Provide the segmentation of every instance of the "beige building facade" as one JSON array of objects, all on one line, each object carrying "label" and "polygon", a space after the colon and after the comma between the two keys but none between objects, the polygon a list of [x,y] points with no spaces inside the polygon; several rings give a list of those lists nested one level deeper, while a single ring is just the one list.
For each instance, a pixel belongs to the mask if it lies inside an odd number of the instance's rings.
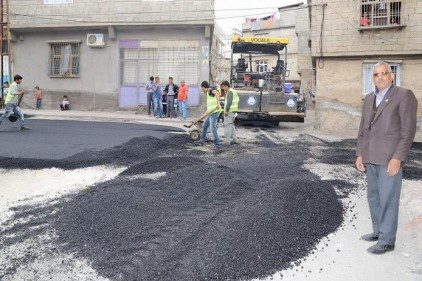
[{"label": "beige building facade", "polygon": [[339,133],[349,136],[356,136],[360,120],[364,96],[374,90],[374,86],[372,82],[372,66],[379,61],[386,61],[392,65],[395,76],[394,84],[413,90],[419,102],[417,140],[422,142],[422,81],[419,77],[422,69],[422,1],[416,0],[399,1],[395,0],[365,0],[355,1],[333,0],[311,0],[307,2],[310,7],[312,42],[311,52],[316,69],[316,90],[317,98],[315,127],[323,131]]},{"label": "beige building facade", "polygon": [[[67,94],[73,109],[86,110],[113,111],[120,109],[133,109],[146,104],[146,94],[145,85],[151,76],[161,76],[162,87],[168,83],[168,77],[172,76],[177,84],[184,79],[190,88],[188,105],[195,106],[200,104],[201,95],[199,86],[202,80],[212,79],[213,74],[212,65],[223,44],[214,23],[214,0],[145,0],[135,1],[113,0],[106,1],[100,0],[83,1],[79,0],[10,0],[11,60],[11,74],[21,74],[24,78],[22,85],[27,92],[31,93],[37,84],[43,92],[43,108],[57,108],[63,96]],[[23,99],[24,106],[34,107],[32,94]]]}]

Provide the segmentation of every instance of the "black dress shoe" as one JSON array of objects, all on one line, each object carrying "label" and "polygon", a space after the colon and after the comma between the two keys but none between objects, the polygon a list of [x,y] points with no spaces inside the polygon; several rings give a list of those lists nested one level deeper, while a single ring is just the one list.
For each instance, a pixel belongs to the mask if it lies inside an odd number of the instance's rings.
[{"label": "black dress shoe", "polygon": [[362,240],[367,241],[373,242],[378,240],[378,235],[377,235],[373,233],[369,233],[371,234],[366,234],[362,236],[361,237]]},{"label": "black dress shoe", "polygon": [[395,247],[395,245],[379,245],[378,243],[374,245],[367,249],[367,251],[373,254],[383,254],[389,251],[393,251]]}]

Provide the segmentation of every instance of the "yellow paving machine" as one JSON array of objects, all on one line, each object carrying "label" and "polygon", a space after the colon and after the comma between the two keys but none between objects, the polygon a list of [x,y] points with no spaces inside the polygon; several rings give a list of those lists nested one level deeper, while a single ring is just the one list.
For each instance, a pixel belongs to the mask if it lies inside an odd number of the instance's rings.
[{"label": "yellow paving machine", "polygon": [[231,65],[230,84],[237,92],[239,96],[239,107],[237,119],[240,121],[263,121],[277,124],[280,122],[304,122],[306,115],[306,100],[305,95],[292,91],[292,85],[286,82],[286,76],[288,76],[287,63],[287,46],[289,42],[288,38],[234,36],[231,40]]}]

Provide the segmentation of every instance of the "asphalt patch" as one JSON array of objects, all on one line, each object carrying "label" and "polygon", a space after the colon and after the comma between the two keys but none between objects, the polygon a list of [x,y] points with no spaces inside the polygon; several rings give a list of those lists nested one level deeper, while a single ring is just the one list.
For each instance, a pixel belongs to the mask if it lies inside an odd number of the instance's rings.
[{"label": "asphalt patch", "polygon": [[[5,246],[54,230],[57,234],[55,242],[57,249],[85,258],[99,274],[113,280],[244,280],[268,276],[290,266],[313,251],[320,239],[335,231],[343,221],[344,208],[340,200],[357,186],[341,180],[323,181],[301,166],[312,156],[310,149],[316,147],[322,151],[320,158],[315,161],[333,164],[353,164],[354,140],[328,143],[305,135],[296,142],[276,143],[262,135],[255,143],[226,147],[218,156],[206,150],[198,150],[187,145],[192,142],[186,135],[177,135],[164,140],[148,137],[136,138],[120,146],[102,151],[79,154],[64,160],[53,162],[41,162],[44,167],[49,165],[66,169],[102,164],[125,166],[129,167],[115,179],[92,187],[75,195],[68,196],[50,206],[28,206],[15,209],[16,215],[12,220],[32,218],[28,223],[16,223],[14,227],[0,231]],[[40,162],[29,159],[16,159],[20,167],[39,168]],[[416,169],[410,174],[415,177],[421,173],[416,161],[409,161],[409,166]],[[164,172],[163,176],[156,179],[145,179],[141,175]],[[416,144],[411,155],[420,158],[421,148]],[[23,262],[35,259],[29,253]],[[16,266],[23,260],[15,259]],[[339,195],[335,189],[345,191]],[[12,269],[5,274],[14,274]]]}]

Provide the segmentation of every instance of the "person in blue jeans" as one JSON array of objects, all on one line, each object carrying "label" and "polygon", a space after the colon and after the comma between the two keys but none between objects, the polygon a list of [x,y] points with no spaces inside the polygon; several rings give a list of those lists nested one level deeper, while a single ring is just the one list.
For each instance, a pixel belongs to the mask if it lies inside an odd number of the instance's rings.
[{"label": "person in blue jeans", "polygon": [[181,114],[181,118],[182,120],[186,120],[187,114],[187,107],[188,91],[188,87],[185,83],[185,80],[182,80],[179,89],[177,100],[179,109]]},{"label": "person in blue jeans", "polygon": [[10,86],[8,90],[7,95],[5,99],[5,106],[6,104],[5,112],[0,118],[0,124],[1,124],[3,120],[13,113],[20,119],[20,126],[21,124],[20,131],[29,130],[29,128],[24,126],[25,122],[24,120],[24,116],[19,107],[20,98],[24,95],[24,91],[20,90],[20,86],[19,85],[21,84],[23,77],[18,74],[14,76],[14,81]]},{"label": "person in blue jeans", "polygon": [[157,77],[155,77],[155,82],[152,84],[153,96],[154,115],[157,119],[161,117],[163,112],[162,103],[162,91],[160,85],[160,79],[157,75]]},{"label": "person in blue jeans", "polygon": [[202,126],[201,137],[201,145],[204,145],[206,141],[206,137],[208,128],[210,128],[213,138],[214,145],[214,149],[220,149],[221,147],[219,138],[217,130],[217,124],[218,118],[221,112],[220,100],[220,95],[219,91],[215,88],[210,88],[209,84],[206,80],[201,83],[201,89],[206,96],[206,101],[207,109],[197,120],[197,122],[202,120],[207,117],[204,122]]},{"label": "person in blue jeans", "polygon": [[147,83],[145,87],[145,88],[147,92],[147,104],[148,116],[151,116],[151,106],[153,110],[153,91],[152,87],[154,83],[154,78],[152,75],[150,78],[150,82]]}]

